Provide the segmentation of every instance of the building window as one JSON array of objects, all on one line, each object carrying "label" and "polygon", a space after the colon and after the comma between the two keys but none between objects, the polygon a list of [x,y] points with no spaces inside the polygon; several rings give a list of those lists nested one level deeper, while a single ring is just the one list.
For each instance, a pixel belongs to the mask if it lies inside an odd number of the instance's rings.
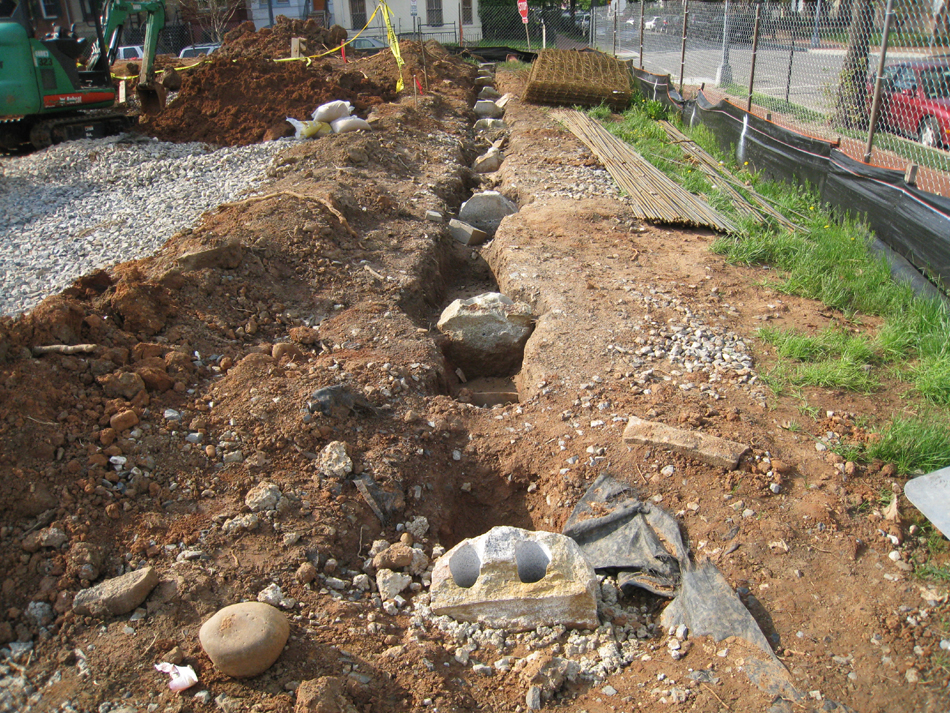
[{"label": "building window", "polygon": [[427,0],[427,24],[435,27],[439,27],[443,25],[443,17],[442,0]]},{"label": "building window", "polygon": [[472,0],[462,0],[461,6],[462,14],[462,23],[467,25],[469,24],[473,24],[473,9]]},{"label": "building window", "polygon": [[59,0],[42,0],[41,4],[42,14],[45,19],[55,19],[61,17],[61,9]]},{"label": "building window", "polygon": [[366,25],[367,19],[366,4],[365,0],[349,0],[350,4],[351,24],[352,28],[357,29],[361,29]]}]

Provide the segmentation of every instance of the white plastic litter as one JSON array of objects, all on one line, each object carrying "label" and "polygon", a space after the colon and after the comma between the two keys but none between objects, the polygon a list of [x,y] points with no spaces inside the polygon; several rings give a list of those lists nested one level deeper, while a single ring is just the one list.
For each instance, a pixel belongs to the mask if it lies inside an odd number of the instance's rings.
[{"label": "white plastic litter", "polygon": [[313,120],[327,123],[331,123],[339,118],[349,117],[352,111],[352,106],[349,101],[337,100],[321,105],[315,109],[312,115]]},{"label": "white plastic litter", "polygon": [[330,125],[321,121],[300,121],[287,116],[286,120],[296,129],[295,139],[299,139],[321,137],[333,133]]},{"label": "white plastic litter", "polygon": [[363,130],[371,130],[370,124],[364,120],[358,117],[344,117],[334,120],[330,125],[335,133],[344,133]]},{"label": "white plastic litter", "polygon": [[198,680],[196,673],[191,666],[178,666],[167,662],[163,662],[155,665],[155,670],[170,675],[169,688],[176,692],[185,690],[196,684]]}]

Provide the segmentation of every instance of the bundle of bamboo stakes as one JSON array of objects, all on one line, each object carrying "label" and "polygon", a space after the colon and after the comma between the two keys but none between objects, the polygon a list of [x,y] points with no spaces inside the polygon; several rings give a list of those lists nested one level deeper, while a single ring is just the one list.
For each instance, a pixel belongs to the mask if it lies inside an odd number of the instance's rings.
[{"label": "bundle of bamboo stakes", "polygon": [[628,145],[581,112],[570,110],[556,110],[551,115],[563,124],[597,156],[620,187],[628,194],[632,207],[638,218],[653,222],[691,225],[701,227],[705,226],[724,233],[738,233],[738,228],[731,221],[721,215],[700,198],[688,192],[643,158]]},{"label": "bundle of bamboo stakes", "polygon": [[740,214],[753,217],[760,222],[770,219],[790,231],[796,231],[798,227],[766,202],[765,198],[747,186],[742,186],[748,197],[735,188],[743,183],[720,165],[718,161],[668,121],[659,122],[672,141],[681,147],[686,154],[695,161],[698,169],[718,188],[724,191],[732,198],[735,207]]}]

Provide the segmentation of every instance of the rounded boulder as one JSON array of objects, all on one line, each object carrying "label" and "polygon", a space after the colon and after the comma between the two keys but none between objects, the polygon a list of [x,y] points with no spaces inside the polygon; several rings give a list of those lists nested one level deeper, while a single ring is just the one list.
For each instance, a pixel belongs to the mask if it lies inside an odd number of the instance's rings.
[{"label": "rounded boulder", "polygon": [[245,602],[225,607],[217,612],[200,627],[199,641],[217,670],[233,677],[246,677],[258,675],[269,668],[277,660],[289,637],[290,630],[289,623],[283,613],[274,607],[260,602]]}]

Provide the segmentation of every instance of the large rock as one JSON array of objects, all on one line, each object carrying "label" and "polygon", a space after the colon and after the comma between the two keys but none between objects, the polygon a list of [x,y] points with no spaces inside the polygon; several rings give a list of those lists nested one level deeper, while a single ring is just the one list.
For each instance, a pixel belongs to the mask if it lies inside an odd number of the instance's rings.
[{"label": "large rock", "polygon": [[478,99],[474,107],[475,114],[480,118],[488,118],[499,119],[504,116],[504,112],[503,108],[499,107],[494,101],[486,99]]},{"label": "large rock", "polygon": [[501,166],[503,159],[503,155],[499,149],[492,147],[485,153],[474,160],[473,169],[476,173],[489,173],[497,171]]},{"label": "large rock", "polygon": [[448,338],[444,348],[449,358],[469,376],[507,376],[520,364],[525,344],[533,328],[534,317],[529,307],[498,293],[486,293],[469,299],[455,300],[442,312],[437,327]]},{"label": "large rock", "polygon": [[199,641],[215,667],[224,674],[234,677],[256,676],[266,670],[277,660],[289,637],[290,628],[286,617],[276,607],[260,602],[245,602],[224,607],[216,613],[202,625],[199,631]]},{"label": "large rock", "polygon": [[599,625],[597,613],[597,580],[593,570],[574,541],[562,535],[545,532],[533,532],[511,527],[495,527],[484,535],[460,543],[440,557],[432,573],[431,608],[434,614],[447,615],[457,620],[475,622],[491,627],[518,631],[556,625],[593,630]]},{"label": "large rock", "polygon": [[488,118],[476,121],[473,127],[477,133],[487,132],[491,134],[507,131],[508,127],[505,121],[500,119],[486,119]]},{"label": "large rock", "polygon": [[157,572],[151,567],[146,567],[115,578],[107,580],[94,587],[80,591],[73,600],[73,609],[77,614],[97,616],[118,616],[133,611],[143,602],[158,583],[159,579]]},{"label": "large rock", "polygon": [[492,235],[496,232],[502,220],[507,216],[518,212],[518,206],[496,191],[486,191],[474,195],[462,205],[459,214],[459,219],[476,227]]}]

